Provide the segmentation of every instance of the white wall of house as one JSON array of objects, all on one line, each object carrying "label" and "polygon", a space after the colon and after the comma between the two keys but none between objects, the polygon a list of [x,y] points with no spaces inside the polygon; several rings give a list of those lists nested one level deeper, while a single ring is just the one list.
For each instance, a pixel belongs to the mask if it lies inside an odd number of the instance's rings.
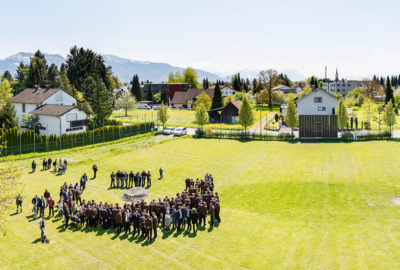
[{"label": "white wall of house", "polygon": [[21,103],[13,103],[13,104],[15,107],[17,114],[18,119],[20,126],[22,123],[22,116],[24,115],[28,115],[29,113],[30,112],[34,110],[39,106],[35,104],[25,104],[25,111],[23,111],[23,104]]},{"label": "white wall of house", "polygon": [[333,111],[338,105],[338,99],[331,95],[320,89],[313,92],[303,97],[297,101],[298,115],[332,115]]},{"label": "white wall of house", "polygon": [[172,107],[177,108],[182,108],[183,106],[183,104],[174,104],[174,106]]},{"label": "white wall of house", "polygon": [[[53,116],[39,115],[39,120],[45,130],[41,129],[40,131],[40,135],[44,136],[44,134],[48,135],[54,134],[58,136],[60,135],[60,128],[61,130],[61,134],[66,133],[66,134],[79,133],[86,131],[86,126],[83,126],[82,129],[68,130],[70,127],[70,120],[82,120],[86,119],[86,113],[81,111],[77,109],[74,109],[60,117]],[[61,127],[59,126],[61,121]]]},{"label": "white wall of house", "polygon": [[72,105],[76,106],[77,104],[77,100],[68,94],[61,90],[60,90],[54,94],[41,103],[44,104],[42,105],[49,104],[68,105]]},{"label": "white wall of house", "polygon": [[[344,97],[349,93],[347,92],[351,91],[357,87],[362,87],[362,82],[360,81],[339,81],[335,82],[330,82],[329,85],[329,93],[331,94],[335,94],[339,93],[343,95]],[[324,83],[323,82],[322,87],[323,90],[328,92],[328,83]]]},{"label": "white wall of house", "polygon": [[236,92],[236,90],[226,87],[222,89],[221,88],[222,96],[223,97],[225,97],[230,95],[235,96]]}]

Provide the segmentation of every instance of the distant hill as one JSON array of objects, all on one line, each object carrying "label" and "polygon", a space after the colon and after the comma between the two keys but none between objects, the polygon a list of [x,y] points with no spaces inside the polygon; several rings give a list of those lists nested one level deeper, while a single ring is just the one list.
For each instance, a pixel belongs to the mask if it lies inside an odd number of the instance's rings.
[{"label": "distant hill", "polygon": [[[128,59],[106,54],[103,56],[107,66],[111,66],[113,72],[121,81],[126,82],[131,81],[134,74],[138,74],[141,81],[148,80],[154,83],[158,83],[167,81],[169,72],[183,71],[184,69],[179,67],[175,67],[165,63],[145,62]],[[34,53],[29,53],[21,52],[4,59],[5,60],[0,60],[0,74],[3,74],[7,69],[12,75],[16,74],[16,69],[21,61],[25,64],[30,64],[30,57],[33,57]],[[60,69],[61,64],[66,61],[64,57],[58,54],[49,54],[43,53],[49,66],[53,63],[57,65]],[[199,76],[199,82],[208,77],[209,81],[221,80],[224,78],[215,74],[202,70],[195,69]]]}]

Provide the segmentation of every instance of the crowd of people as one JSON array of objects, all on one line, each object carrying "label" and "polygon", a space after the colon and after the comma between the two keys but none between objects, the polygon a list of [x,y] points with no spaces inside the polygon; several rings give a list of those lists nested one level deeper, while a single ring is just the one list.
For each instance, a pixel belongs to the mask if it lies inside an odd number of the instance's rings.
[{"label": "crowd of people", "polygon": [[[120,204],[109,204],[106,202],[90,200],[86,201],[81,199],[82,194],[79,186],[65,183],[60,187],[60,199],[58,203],[58,214],[66,228],[70,226],[79,227],[101,228],[107,230],[114,227],[120,234],[124,228],[126,234],[132,234],[133,236],[144,237],[150,240],[157,238],[157,229],[161,227],[167,232],[174,230],[181,231],[183,230],[196,232],[201,225],[205,226],[207,216],[209,216],[210,222],[210,226],[214,226],[215,222],[221,223],[220,212],[220,205],[218,193],[214,193],[214,182],[211,175],[206,174],[203,180],[195,180],[188,178],[185,180],[186,188],[175,196],[170,198],[167,196],[162,200],[152,201],[148,204],[144,200],[130,203]],[[33,200],[34,204],[38,199],[42,209],[42,205],[46,203],[46,197],[50,196],[46,191],[44,197],[36,199],[37,195]],[[49,210],[49,216],[55,214]],[[52,202],[51,196],[48,205]],[[40,215],[44,214],[43,209]]]},{"label": "crowd of people", "polygon": [[[54,173],[55,173],[61,168],[65,170],[67,169],[67,161],[65,158],[63,162],[61,158],[57,161],[57,159],[56,159],[53,161],[50,156],[48,159],[44,158],[42,162],[43,168],[42,170],[47,170],[51,169],[51,165],[53,165],[54,169]],[[31,165],[32,171],[33,172],[35,172],[37,165],[35,160],[33,160]]]},{"label": "crowd of people", "polygon": [[112,172],[110,176],[111,180],[110,187],[115,188],[115,187],[120,188],[121,186],[121,188],[140,187],[138,186],[144,187],[146,184],[146,178],[147,180],[147,187],[151,187],[151,173],[150,171],[146,172],[144,169],[141,174],[138,170],[136,174],[131,170],[129,175],[127,171],[123,172],[122,170],[118,170],[116,173]]}]

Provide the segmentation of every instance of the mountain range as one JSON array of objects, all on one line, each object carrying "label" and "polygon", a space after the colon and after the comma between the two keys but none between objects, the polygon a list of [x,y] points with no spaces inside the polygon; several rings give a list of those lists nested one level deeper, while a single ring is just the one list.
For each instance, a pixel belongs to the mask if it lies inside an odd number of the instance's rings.
[{"label": "mountain range", "polygon": [[[166,63],[160,63],[144,61],[138,61],[120,57],[109,54],[104,54],[103,57],[106,63],[105,64],[112,67],[113,74],[118,77],[120,81],[127,82],[131,81],[134,74],[138,74],[141,81],[148,80],[154,83],[158,83],[167,81],[169,72],[182,72],[184,68],[173,66]],[[16,69],[21,61],[27,66],[30,62],[30,57],[33,57],[34,53],[19,52],[0,61],[0,74],[3,74],[7,69],[13,76],[16,72]],[[238,72],[224,73],[213,73],[198,69],[196,69],[199,76],[199,83],[206,77],[210,81],[222,80],[226,81],[230,81],[232,75]],[[65,63],[66,59],[62,56],[58,54],[51,54],[43,53],[49,66],[53,63],[60,67],[62,63]],[[284,69],[282,72],[288,75],[289,78],[293,81],[304,80],[305,76],[301,75],[294,69]],[[257,76],[259,70],[252,70],[245,69],[238,71],[242,78],[251,80]]]}]

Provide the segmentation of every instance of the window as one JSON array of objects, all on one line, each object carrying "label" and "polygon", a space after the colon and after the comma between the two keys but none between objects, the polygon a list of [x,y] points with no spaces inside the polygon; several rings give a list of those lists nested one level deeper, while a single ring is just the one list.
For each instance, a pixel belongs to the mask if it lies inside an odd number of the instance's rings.
[{"label": "window", "polygon": [[348,87],[350,87],[350,84],[348,84]]},{"label": "window", "polygon": [[322,97],[315,97],[314,99],[314,103],[322,103]]},{"label": "window", "polygon": [[67,132],[78,130],[82,130],[83,129],[82,125],[81,127],[77,127],[66,129]]},{"label": "window", "polygon": [[326,111],[326,107],[318,107],[318,111]]},{"label": "window", "polygon": [[77,114],[75,113],[71,113],[73,114],[67,114],[67,122],[74,121],[78,120],[77,119]]},{"label": "window", "polygon": [[22,105],[22,112],[25,113],[26,112],[26,108],[24,102]]}]

